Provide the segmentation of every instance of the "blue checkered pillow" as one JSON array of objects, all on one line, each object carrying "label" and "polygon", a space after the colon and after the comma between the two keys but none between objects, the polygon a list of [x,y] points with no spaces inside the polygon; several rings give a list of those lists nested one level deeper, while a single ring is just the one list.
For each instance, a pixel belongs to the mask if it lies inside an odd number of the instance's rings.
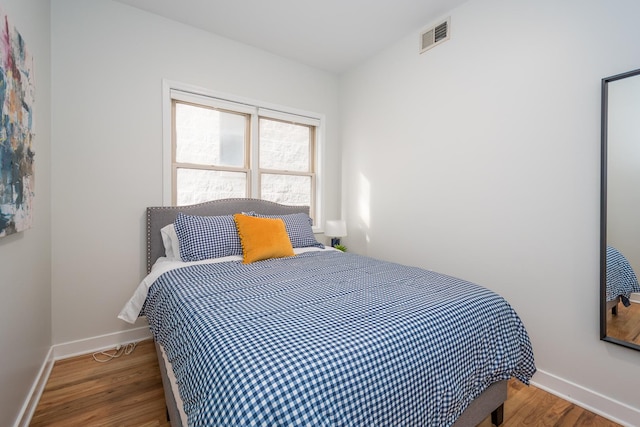
[{"label": "blue checkered pillow", "polygon": [[236,226],[232,215],[218,216],[194,216],[178,213],[174,223],[179,242],[180,257],[184,261],[196,261],[234,255],[242,255],[242,249]]},{"label": "blue checkered pillow", "polygon": [[316,247],[324,248],[324,245],[316,240],[312,230],[312,220],[306,213],[297,213],[296,214],[276,215],[271,215],[255,214],[256,217],[269,218],[280,218],[283,220],[293,248]]}]

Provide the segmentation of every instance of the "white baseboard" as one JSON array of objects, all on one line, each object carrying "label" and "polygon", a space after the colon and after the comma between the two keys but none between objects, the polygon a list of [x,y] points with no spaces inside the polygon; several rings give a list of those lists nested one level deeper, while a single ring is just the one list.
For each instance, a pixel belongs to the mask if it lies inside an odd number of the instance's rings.
[{"label": "white baseboard", "polygon": [[17,417],[14,427],[28,427],[35,411],[38,403],[43,392],[54,364],[53,352],[53,348],[50,348],[40,369],[24,403]]},{"label": "white baseboard", "polygon": [[546,372],[538,370],[531,381],[532,385],[548,392],[588,410],[623,426],[630,427],[635,427],[640,419],[640,410],[601,394]]},{"label": "white baseboard", "polygon": [[52,369],[55,361],[80,355],[87,354],[106,349],[115,348],[119,343],[120,345],[152,338],[149,328],[147,326],[138,328],[70,342],[52,346],[49,350],[41,368],[38,373],[14,425],[14,427],[28,427],[41,397]]},{"label": "white baseboard", "polygon": [[64,359],[107,349],[114,348],[115,346],[152,338],[148,325],[146,326],[119,332],[112,333],[90,338],[59,344],[53,346],[54,358],[56,360]]}]

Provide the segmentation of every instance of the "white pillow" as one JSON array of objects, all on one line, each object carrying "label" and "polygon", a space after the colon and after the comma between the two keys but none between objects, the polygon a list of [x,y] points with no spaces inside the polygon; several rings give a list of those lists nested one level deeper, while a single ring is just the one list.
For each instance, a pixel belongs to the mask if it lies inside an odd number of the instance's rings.
[{"label": "white pillow", "polygon": [[175,259],[180,260],[179,242],[177,234],[175,230],[174,224],[173,223],[166,226],[161,229],[161,235],[165,250],[165,255],[168,259],[175,260]]}]

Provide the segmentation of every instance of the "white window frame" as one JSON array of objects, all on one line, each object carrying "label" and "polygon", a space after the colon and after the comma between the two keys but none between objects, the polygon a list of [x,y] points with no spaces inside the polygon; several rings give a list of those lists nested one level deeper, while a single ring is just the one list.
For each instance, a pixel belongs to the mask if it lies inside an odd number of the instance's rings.
[{"label": "white window frame", "polygon": [[[316,131],[314,148],[315,168],[315,190],[313,194],[315,211],[313,231],[317,233],[322,232],[324,220],[323,199],[323,161],[325,126],[325,119],[323,114],[316,113],[217,92],[187,84],[163,79],[162,83],[163,147],[163,171],[162,190],[163,206],[170,206],[172,202],[172,100],[177,99],[225,109],[247,113],[252,115],[252,135],[258,135],[258,116],[316,126]],[[254,160],[258,158],[259,144],[251,144],[250,163],[256,173],[250,172],[251,187],[257,190],[259,182],[258,164]]]}]

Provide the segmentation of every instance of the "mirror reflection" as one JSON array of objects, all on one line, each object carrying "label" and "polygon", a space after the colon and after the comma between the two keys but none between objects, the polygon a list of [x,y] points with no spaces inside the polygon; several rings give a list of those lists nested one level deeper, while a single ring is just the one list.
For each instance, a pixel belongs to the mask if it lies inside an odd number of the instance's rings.
[{"label": "mirror reflection", "polygon": [[634,348],[640,349],[640,287],[636,273],[640,271],[640,69],[603,79],[602,91],[602,154],[603,158],[602,171],[602,234],[601,249],[602,253],[601,304],[601,339]]}]

